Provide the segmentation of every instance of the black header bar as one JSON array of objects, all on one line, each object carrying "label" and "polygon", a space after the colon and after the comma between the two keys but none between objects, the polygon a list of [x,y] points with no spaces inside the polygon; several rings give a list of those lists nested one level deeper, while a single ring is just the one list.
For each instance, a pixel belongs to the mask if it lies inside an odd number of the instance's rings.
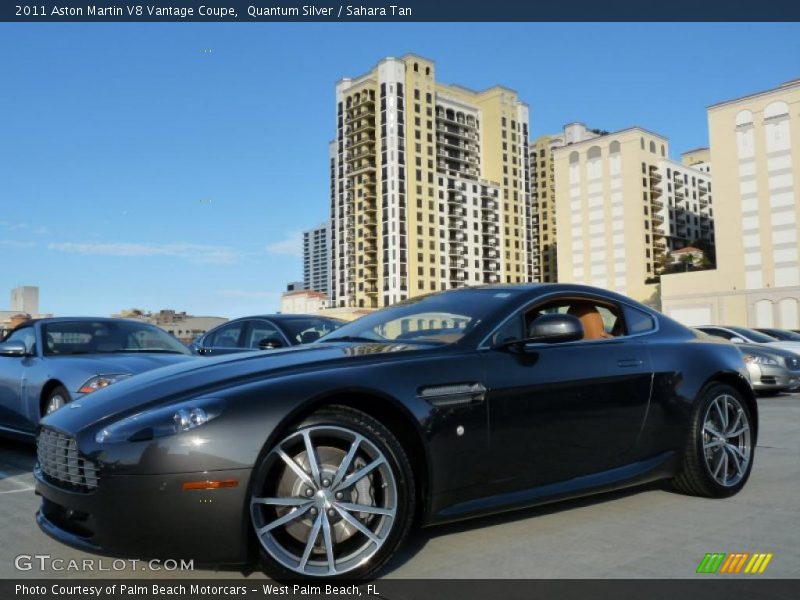
[{"label": "black header bar", "polygon": [[265,0],[257,1],[213,0],[184,1],[180,0],[111,1],[107,0],[45,0],[25,2],[21,0],[4,0],[0,5],[0,21],[11,22],[235,22],[239,23],[292,22],[544,22],[562,21],[583,22],[677,22],[737,22],[800,21],[800,0],[763,0],[756,5],[744,0],[672,0],[668,3],[643,0],[573,0],[566,2],[547,0],[362,0],[357,3],[340,3],[328,0],[298,2],[294,0]]}]

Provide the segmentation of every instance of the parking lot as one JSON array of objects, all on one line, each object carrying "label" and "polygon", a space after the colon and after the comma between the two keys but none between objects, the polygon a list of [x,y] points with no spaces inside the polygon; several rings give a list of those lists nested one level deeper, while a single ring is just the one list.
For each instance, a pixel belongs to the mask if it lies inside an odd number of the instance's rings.
[{"label": "parking lot", "polygon": [[[693,578],[698,564],[707,552],[762,552],[775,554],[763,577],[797,578],[800,574],[800,428],[800,394],[760,399],[761,429],[752,476],[744,491],[727,500],[711,500],[682,496],[657,485],[416,532],[384,573],[385,577],[408,578]],[[0,441],[0,529],[4,542],[0,548],[0,578],[86,577],[85,572],[44,570],[16,571],[14,558],[21,554],[43,554],[66,560],[90,557],[53,541],[38,530],[33,517],[39,502],[33,493],[32,467],[35,458],[32,446]],[[187,577],[220,578],[263,577],[260,573],[198,568],[193,572],[145,572],[140,569],[104,572],[101,577]]]}]

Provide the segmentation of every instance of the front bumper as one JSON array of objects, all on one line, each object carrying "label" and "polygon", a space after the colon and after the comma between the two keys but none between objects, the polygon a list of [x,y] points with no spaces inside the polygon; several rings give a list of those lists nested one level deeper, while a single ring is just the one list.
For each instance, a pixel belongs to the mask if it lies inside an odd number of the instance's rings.
[{"label": "front bumper", "polygon": [[[40,528],[47,534],[64,543],[87,551],[114,556],[147,559],[194,559],[197,563],[240,564],[247,561],[247,534],[249,520],[246,499],[250,469],[176,474],[112,476],[100,479],[98,487],[90,492],[71,491],[47,481],[37,466],[34,472],[36,494],[43,498],[36,518]],[[182,484],[189,481],[203,481],[209,479],[220,480],[237,479],[238,486],[211,490],[182,490]]]},{"label": "front bumper", "polygon": [[752,369],[750,370],[754,391],[777,391],[786,390],[797,387],[800,383],[800,379],[797,373],[790,371],[784,367],[779,365],[758,365],[759,373],[756,377]]}]

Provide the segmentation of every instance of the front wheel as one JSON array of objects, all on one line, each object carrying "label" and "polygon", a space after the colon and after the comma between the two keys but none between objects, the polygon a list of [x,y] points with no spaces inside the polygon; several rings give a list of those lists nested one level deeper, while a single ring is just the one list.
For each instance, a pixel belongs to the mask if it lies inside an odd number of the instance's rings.
[{"label": "front wheel", "polygon": [[68,391],[63,386],[57,386],[48,394],[42,407],[42,417],[50,414],[61,408],[71,400]]},{"label": "front wheel", "polygon": [[277,579],[308,578],[326,579],[337,578],[358,579],[370,577],[389,560],[408,533],[413,519],[415,498],[413,474],[407,457],[400,444],[388,429],[369,415],[348,407],[336,406],[318,411],[282,438],[263,458],[255,471],[250,501],[251,523],[259,544],[265,573]]},{"label": "front wheel", "polygon": [[718,498],[732,496],[742,489],[749,477],[753,464],[755,440],[752,415],[748,405],[739,391],[729,385],[715,384],[707,390],[697,402],[692,415],[689,433],[680,474],[673,481],[675,485],[682,492],[694,495]]}]

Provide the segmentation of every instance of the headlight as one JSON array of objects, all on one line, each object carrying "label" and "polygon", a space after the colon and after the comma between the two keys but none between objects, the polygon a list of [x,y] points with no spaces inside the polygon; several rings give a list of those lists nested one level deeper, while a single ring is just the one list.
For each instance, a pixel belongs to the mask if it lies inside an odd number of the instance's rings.
[{"label": "headlight", "polygon": [[749,363],[761,365],[778,365],[779,363],[777,359],[764,355],[758,354],[746,353],[743,355],[746,363]]},{"label": "headlight", "polygon": [[156,408],[139,413],[110,424],[96,434],[95,439],[96,443],[111,443],[129,441],[140,441],[167,436],[188,431],[199,427],[218,416],[222,410],[222,402],[217,399],[205,398]]},{"label": "headlight", "polygon": [[98,375],[91,378],[84,383],[78,390],[79,393],[88,394],[113,384],[124,379],[129,378],[132,374],[107,374],[105,375]]}]

